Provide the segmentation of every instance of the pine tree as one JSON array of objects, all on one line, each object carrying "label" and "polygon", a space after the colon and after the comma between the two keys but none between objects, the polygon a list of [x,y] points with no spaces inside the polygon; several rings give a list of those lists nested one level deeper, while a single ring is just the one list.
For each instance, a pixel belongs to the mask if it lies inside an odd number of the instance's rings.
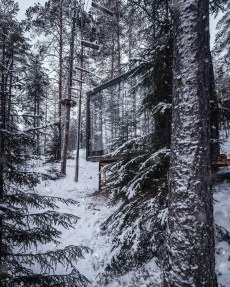
[{"label": "pine tree", "polygon": [[[137,40],[134,50],[128,51],[132,54],[131,61],[137,68],[135,75],[139,75],[139,88],[146,93],[142,112],[150,111],[155,123],[154,131],[150,135],[137,139],[129,140],[117,149],[112,155],[124,155],[122,160],[103,169],[109,173],[104,190],[112,193],[114,202],[123,198],[124,203],[118,211],[108,219],[103,226],[106,231],[114,237],[112,252],[112,258],[107,263],[102,281],[109,285],[110,275],[117,276],[144,265],[147,261],[156,256],[158,265],[162,268],[165,252],[163,247],[165,243],[166,235],[168,184],[169,150],[165,149],[171,146],[171,112],[172,90],[172,54],[173,50],[172,7],[170,1],[144,1],[129,1],[127,8],[134,13],[134,22],[139,24],[136,31],[142,41],[138,42],[134,31],[132,41]],[[215,101],[215,93],[212,76],[210,75],[209,87],[210,95]],[[213,73],[210,53],[206,52],[210,64],[208,73]],[[136,47],[144,43],[140,55]],[[211,118],[211,127],[216,123],[216,118]],[[210,8],[216,9],[216,0]],[[132,153],[133,149],[137,151],[136,157]],[[212,114],[216,116],[216,112],[213,108]],[[211,249],[214,241],[211,241]],[[176,286],[187,286],[182,284]],[[170,286],[174,286],[172,281]]]},{"label": "pine tree", "polygon": [[55,84],[58,91],[58,119],[59,123],[58,128],[59,132],[57,156],[61,160],[62,138],[62,123],[63,119],[61,101],[66,95],[64,95],[66,82],[66,77],[68,62],[68,58],[69,54],[68,49],[69,38],[70,36],[68,30],[71,24],[70,22],[71,8],[70,1],[60,0],[48,0],[44,6],[38,3],[28,9],[26,13],[27,17],[25,23],[27,30],[35,32],[35,36],[45,35],[45,40],[37,40],[37,47],[41,57],[47,61],[48,61],[52,70],[57,73],[58,80]]},{"label": "pine tree", "polygon": [[[51,0],[46,2],[44,6],[37,4],[27,10],[27,18],[26,23],[28,29],[32,29],[38,35],[42,34],[46,36],[46,39],[42,41],[36,41],[41,55],[49,61],[51,67],[54,71],[58,71],[58,92],[59,96],[58,107],[59,129],[58,152],[58,157],[59,159],[61,154],[60,149],[63,141],[61,163],[61,171],[64,175],[66,172],[66,159],[68,151],[69,126],[71,117],[70,106],[66,105],[62,108],[61,104],[63,99],[71,100],[72,96],[76,98],[76,81],[73,81],[72,78],[78,79],[78,70],[75,69],[75,66],[81,66],[77,63],[80,59],[79,44],[79,40],[82,35],[82,30],[86,31],[86,34],[90,34],[89,31],[91,31],[90,16],[83,11],[82,2],[76,1],[64,1]],[[65,108],[65,119],[63,119],[63,111]],[[63,136],[63,121],[65,126]]]},{"label": "pine tree", "polygon": [[[95,77],[92,79],[88,79],[89,83],[95,86],[99,84],[99,80],[107,81],[108,79],[112,79],[120,75],[125,72],[124,65],[124,59],[125,41],[126,43],[124,32],[124,12],[125,6],[123,1],[101,1],[100,4],[110,10],[113,14],[113,16],[107,14],[103,12],[92,7],[87,18],[87,23],[84,23],[82,36],[85,40],[93,42],[99,45],[99,51],[91,49],[85,49],[85,56],[86,62],[90,63],[90,71],[92,71],[94,75],[99,75],[99,78]],[[92,64],[96,62],[96,65]]]},{"label": "pine tree", "polygon": [[[50,243],[58,244],[61,233],[57,227],[72,228],[79,217],[56,211],[58,201],[67,204],[77,204],[74,200],[66,200],[59,198],[38,195],[35,191],[35,187],[40,181],[39,175],[30,171],[30,154],[34,147],[33,128],[22,129],[25,123],[17,105],[24,100],[24,96],[18,88],[22,86],[20,78],[26,75],[24,68],[27,63],[29,46],[26,42],[23,33],[22,25],[15,18],[19,6],[11,0],[3,0],[0,6],[0,28],[1,32],[0,37],[0,75],[1,79],[0,86],[1,101],[0,106],[1,117],[0,126],[0,286],[8,287],[27,286],[86,286],[90,282],[76,270],[76,260],[83,257],[83,252],[89,252],[88,247],[67,246],[64,250],[48,251],[42,254],[38,252],[39,245]],[[73,270],[68,274],[54,274],[58,263],[66,267],[68,271]],[[40,266],[35,270],[35,265]]]},{"label": "pine tree", "polygon": [[[67,204],[76,204],[75,200],[66,200],[59,198],[41,196],[34,192],[34,188],[39,181],[38,175],[30,171],[25,161],[25,148],[33,148],[33,143],[32,136],[22,132],[15,127],[14,132],[9,134],[5,131],[1,130],[1,135],[4,136],[5,152],[5,161],[1,166],[3,170],[3,195],[1,199],[1,224],[2,228],[1,239],[1,278],[2,286],[38,286],[76,286],[86,286],[89,282],[86,278],[79,273],[75,268],[76,260],[83,257],[83,252],[89,252],[89,249],[85,247],[69,246],[62,250],[49,251],[42,253],[36,251],[39,245],[52,242],[57,245],[59,243],[58,239],[61,233],[56,226],[60,225],[66,228],[71,228],[76,222],[78,217],[56,211],[58,201]],[[55,274],[55,270],[58,264],[62,264],[66,268],[73,269],[71,273],[64,275]],[[40,266],[36,267],[37,273],[33,270],[35,265]],[[48,211],[40,211],[45,208]]]},{"label": "pine tree", "polygon": [[[159,2],[157,6],[152,7],[149,1],[149,6],[154,10],[146,15],[145,6],[140,8],[140,4],[135,7],[135,0],[133,5],[135,11],[134,18],[140,23],[140,19],[145,18],[144,28],[145,26],[149,27],[147,31],[143,28],[143,35],[147,34],[149,36],[154,23],[158,22],[157,28],[151,35],[154,43],[148,43],[146,38],[146,49],[141,56],[133,59],[134,66],[138,58],[138,64],[133,73],[137,80],[130,83],[130,87],[126,88],[132,93],[132,98],[139,97],[139,104],[135,116],[139,119],[142,117],[150,117],[150,121],[154,123],[154,128],[148,132],[145,136],[135,139],[125,139],[117,145],[120,146],[113,154],[121,154],[127,158],[119,163],[114,164],[113,171],[117,170],[117,173],[113,172],[108,180],[111,184],[107,185],[108,189],[115,188],[118,194],[122,190],[128,190],[136,180],[135,186],[139,186],[137,190],[132,192],[132,195],[146,191],[144,185],[149,186],[148,180],[151,180],[151,176],[146,177],[147,183],[143,177],[145,167],[142,174],[141,170],[144,162],[149,161],[146,165],[151,169],[151,163],[155,164],[152,155],[156,154],[157,157],[160,153],[165,153],[170,146],[171,106],[172,82],[172,27],[170,9],[167,10],[168,5]],[[151,17],[160,8],[166,13],[164,17],[162,12],[159,17]],[[107,107],[114,114],[115,103]],[[146,16],[150,16],[147,23]],[[127,121],[129,126],[132,122]],[[136,149],[137,155],[133,154]],[[160,26],[161,20],[163,24]]]},{"label": "pine tree", "polygon": [[[105,272],[102,276],[102,282],[110,281],[111,276],[117,276],[145,265],[153,257],[158,257],[158,265],[161,266],[165,233],[167,205],[167,180],[169,164],[170,131],[171,119],[172,71],[172,16],[170,2],[155,1],[153,6],[152,1],[146,1],[145,5],[131,0],[127,5],[133,13],[133,23],[141,37],[139,42],[134,30],[132,41],[136,41],[135,47],[142,46],[145,42],[145,49],[139,50],[134,48],[129,51],[132,55],[131,62],[134,68],[134,76],[137,80],[131,82],[130,87],[125,89],[131,92],[133,98],[139,99],[139,105],[134,117],[139,120],[144,118],[152,123],[153,128],[145,131],[146,135],[126,140],[123,136],[123,142],[119,142],[118,147],[110,156],[123,156],[121,160],[104,168],[108,173],[106,184],[102,189],[112,194],[113,203],[122,199],[124,203],[115,214],[110,217],[102,227],[113,236],[112,255],[105,268]],[[143,124],[142,130],[147,129]],[[127,121],[129,126],[131,122]]]},{"label": "pine tree", "polygon": [[25,99],[22,103],[23,116],[25,124],[25,127],[33,127],[33,133],[34,141],[36,142],[36,146],[34,151],[34,155],[42,155],[42,150],[41,145],[42,147],[41,134],[41,126],[45,126],[45,110],[46,106],[45,103],[48,97],[49,80],[47,75],[42,67],[42,63],[40,60],[38,55],[34,55],[30,54],[28,58],[28,62],[25,67],[26,71],[26,75],[23,81],[23,85],[21,90],[24,95]]}]

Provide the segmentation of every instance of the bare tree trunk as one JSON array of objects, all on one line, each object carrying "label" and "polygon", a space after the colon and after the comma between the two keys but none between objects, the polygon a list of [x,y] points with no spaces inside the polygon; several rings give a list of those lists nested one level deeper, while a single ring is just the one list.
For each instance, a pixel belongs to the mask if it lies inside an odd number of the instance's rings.
[{"label": "bare tree trunk", "polygon": [[[48,100],[46,96],[45,103],[45,126],[47,126],[48,122]],[[43,153],[44,155],[46,151],[47,141],[47,135],[45,132],[44,138]]]},{"label": "bare tree trunk", "polygon": [[128,21],[129,19],[128,24],[128,56],[130,60],[132,56],[133,42],[133,35],[134,31],[133,30],[133,26],[134,20],[132,16],[133,12],[133,8],[131,6],[131,11],[129,12]]},{"label": "bare tree trunk", "polygon": [[117,60],[117,69],[118,67],[117,72],[118,76],[122,74],[121,63],[121,38],[120,40],[121,35],[120,18],[120,10],[121,8],[117,0],[116,2],[116,18],[117,24],[116,22],[117,26],[116,28],[117,36],[117,53],[118,51]]},{"label": "bare tree trunk", "polygon": [[112,36],[112,48],[111,63],[111,79],[115,78],[114,77],[114,69],[115,55],[115,43],[114,36]]},{"label": "bare tree trunk", "polygon": [[[36,126],[39,127],[40,125],[40,96],[38,92],[37,107],[36,122]],[[37,155],[40,155],[41,152],[40,147],[40,133],[38,129],[37,133],[36,146],[36,151]]]},{"label": "bare tree trunk", "polygon": [[172,130],[171,161],[169,177],[169,210],[167,232],[166,257],[164,264],[164,286],[176,287],[199,286],[209,287],[216,286],[213,231],[213,213],[210,166],[209,132],[210,128],[209,115],[210,72],[209,49],[209,13],[208,0],[179,0],[174,2],[174,65],[173,69],[174,75]]},{"label": "bare tree trunk", "polygon": [[11,57],[11,62],[9,66],[9,70],[11,70],[11,71],[9,75],[10,76],[9,83],[9,90],[8,99],[7,116],[7,121],[6,125],[9,130],[12,130],[9,124],[11,115],[11,111],[12,105],[11,106],[12,92],[13,76],[13,63],[14,65],[13,60],[14,56],[13,51]]},{"label": "bare tree trunk", "polygon": [[[79,180],[79,155],[80,145],[81,127],[81,112],[82,94],[82,89],[83,73],[81,69],[80,76],[80,87],[79,104],[78,121],[78,125],[77,140],[76,157],[75,175],[75,179],[74,179],[77,183]],[[83,70],[83,56],[84,49],[83,51],[83,46],[81,46],[81,53],[80,66]]]},{"label": "bare tree trunk", "polygon": [[37,129],[36,131],[37,125],[36,126],[37,122],[37,118],[36,117],[37,113],[36,115],[37,111],[37,104],[38,100],[37,96],[38,92],[37,91],[37,87],[35,87],[35,92],[34,90],[35,94],[34,99],[33,114],[33,126],[34,130],[33,131],[33,140],[36,141],[36,144],[34,148],[34,154],[38,155],[37,154],[37,141],[36,137]]},{"label": "bare tree trunk", "polygon": [[[2,61],[1,69],[0,74],[1,72],[1,89],[0,93],[1,97],[0,102],[1,105],[0,110],[1,114],[0,127],[2,130],[6,129],[6,91],[5,62],[5,36],[3,36],[2,55],[1,63]],[[2,203],[4,195],[4,179],[3,174],[4,170],[5,154],[5,142],[4,137],[2,131],[0,134],[0,203]],[[3,238],[2,228],[3,224],[3,219],[1,214],[0,217],[0,267],[2,270],[4,263],[4,254],[2,238]],[[0,286],[2,287],[2,284],[0,279]]]},{"label": "bare tree trunk", "polygon": [[60,3],[60,25],[59,30],[60,28],[59,43],[60,47],[59,48],[59,93],[58,112],[58,117],[59,121],[58,128],[58,145],[57,158],[58,160],[61,159],[61,153],[62,135],[62,109],[61,105],[62,95],[62,77],[63,71],[62,73],[62,69],[63,45],[63,17],[62,12],[63,6],[63,1],[61,0]]},{"label": "bare tree trunk", "polygon": [[[72,21],[71,41],[70,44],[70,52],[69,69],[68,86],[67,93],[68,93],[67,97],[70,101],[71,100],[72,90],[72,77],[73,71],[74,51],[74,47],[76,23],[76,0],[75,0],[74,5],[74,9]],[[64,137],[64,141],[62,157],[61,168],[61,172],[62,174],[66,174],[66,169],[67,153],[69,137],[70,117],[70,108],[71,108],[70,104],[66,104],[66,117],[65,122]]]}]

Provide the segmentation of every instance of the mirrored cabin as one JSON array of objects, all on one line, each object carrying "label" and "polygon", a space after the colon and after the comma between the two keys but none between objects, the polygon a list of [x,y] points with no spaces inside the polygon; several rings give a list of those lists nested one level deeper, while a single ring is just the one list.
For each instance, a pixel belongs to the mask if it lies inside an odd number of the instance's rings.
[{"label": "mirrored cabin", "polygon": [[97,87],[92,91],[87,94],[87,160],[98,161],[111,157],[111,153],[123,144],[129,140],[150,133],[153,128],[153,123],[148,111],[142,111],[143,101],[145,94],[143,87],[139,88],[137,76],[133,76],[133,72],[131,71],[116,78]]}]

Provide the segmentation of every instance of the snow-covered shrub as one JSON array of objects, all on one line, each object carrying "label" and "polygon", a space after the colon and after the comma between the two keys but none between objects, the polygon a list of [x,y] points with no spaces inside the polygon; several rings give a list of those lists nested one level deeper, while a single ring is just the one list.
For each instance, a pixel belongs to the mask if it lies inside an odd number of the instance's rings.
[{"label": "snow-covered shrub", "polygon": [[160,149],[153,153],[155,138],[153,134],[149,134],[149,135],[133,139],[127,142],[117,149],[110,155],[112,158],[122,154],[122,159],[116,162],[106,166],[102,170],[102,172],[108,172],[108,177],[106,183],[102,190],[111,193],[115,202],[121,198],[128,200],[131,199],[135,196],[141,195],[147,193],[155,194],[161,190],[166,188],[167,184],[167,175],[169,160],[169,151],[165,148]]},{"label": "snow-covered shrub", "polygon": [[164,148],[154,151],[154,135],[152,134],[144,137],[131,140],[124,144],[110,155],[113,157],[122,153],[123,156],[121,160],[103,168],[108,172],[108,180],[102,190],[111,193],[112,197],[112,204],[122,199],[124,203],[102,226],[102,230],[113,238],[111,253],[106,262],[103,274],[101,274],[101,284],[106,284],[115,276],[120,276],[130,271],[139,268],[155,257],[160,266],[163,255],[167,207],[167,179],[169,163],[169,150]]},{"label": "snow-covered shrub", "polygon": [[43,175],[44,179],[47,179],[56,180],[64,177],[63,173],[62,175],[61,173],[58,169],[54,164],[51,164],[49,168],[47,169],[46,170],[47,173]]},{"label": "snow-covered shrub", "polygon": [[52,136],[47,143],[46,146],[45,150],[46,162],[54,162],[58,160],[59,150],[59,139],[58,132],[55,130],[52,131]]},{"label": "snow-covered shrub", "polygon": [[123,204],[116,213],[111,216],[102,226],[102,230],[113,237],[113,242],[110,255],[108,257],[103,274],[100,273],[101,283],[109,286],[110,279],[117,276],[118,277],[132,270],[136,270],[141,267],[154,257],[161,267],[161,259],[163,256],[164,248],[165,230],[167,210],[166,203],[167,190],[163,190],[154,195],[149,193],[141,196],[134,200]]}]

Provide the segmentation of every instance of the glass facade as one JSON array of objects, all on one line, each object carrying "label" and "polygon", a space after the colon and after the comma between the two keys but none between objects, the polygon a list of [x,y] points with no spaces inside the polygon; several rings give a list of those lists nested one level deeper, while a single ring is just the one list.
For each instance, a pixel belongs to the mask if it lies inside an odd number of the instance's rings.
[{"label": "glass facade", "polygon": [[149,133],[152,125],[150,121],[150,115],[146,112],[141,112],[142,104],[144,96],[143,89],[139,89],[137,78],[131,76],[131,72],[121,76],[94,89],[93,91],[88,93],[87,98],[87,159],[95,159],[109,154],[124,143],[133,138]]}]

